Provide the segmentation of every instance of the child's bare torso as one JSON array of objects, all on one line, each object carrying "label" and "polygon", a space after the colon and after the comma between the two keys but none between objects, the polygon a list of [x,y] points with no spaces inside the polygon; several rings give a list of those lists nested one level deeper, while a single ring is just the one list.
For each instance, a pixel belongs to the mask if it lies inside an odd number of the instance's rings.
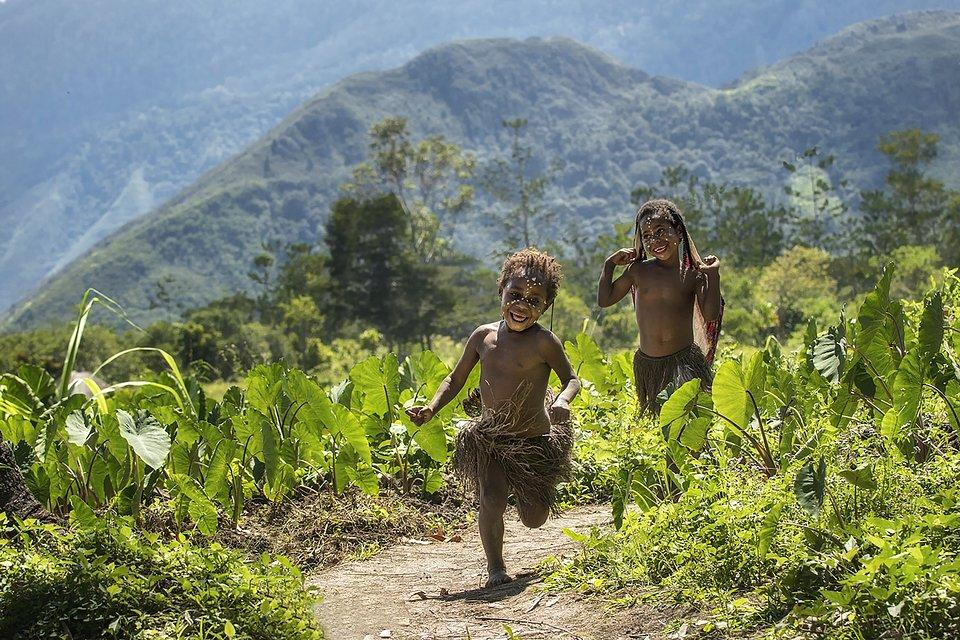
[{"label": "child's bare torso", "polygon": [[647,355],[655,357],[670,355],[689,346],[694,342],[693,325],[693,311],[696,292],[696,272],[691,270],[682,279],[678,268],[660,265],[656,260],[633,263],[630,268],[635,294],[635,310],[640,339],[640,349]]},{"label": "child's bare torso", "polygon": [[482,326],[485,333],[478,351],[481,369],[480,389],[483,407],[497,412],[509,407],[517,435],[525,437],[547,434],[550,430],[550,420],[544,406],[544,400],[551,370],[543,355],[544,338],[550,333],[537,324],[522,332],[510,331],[502,321]]}]

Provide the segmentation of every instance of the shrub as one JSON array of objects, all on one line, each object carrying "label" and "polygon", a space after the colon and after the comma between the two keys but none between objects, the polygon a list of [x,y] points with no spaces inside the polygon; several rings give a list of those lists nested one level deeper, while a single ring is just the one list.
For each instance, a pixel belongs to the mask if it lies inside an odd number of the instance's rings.
[{"label": "shrub", "polygon": [[215,544],[195,547],[186,536],[167,541],[149,533],[135,533],[122,523],[106,521],[88,530],[65,530],[33,522],[13,523],[0,513],[0,523],[7,537],[0,539],[0,637],[21,639],[58,638],[204,639],[295,640],[323,638],[310,608],[314,598],[305,590],[301,573],[284,558],[265,555],[255,562],[246,562],[239,553]]}]

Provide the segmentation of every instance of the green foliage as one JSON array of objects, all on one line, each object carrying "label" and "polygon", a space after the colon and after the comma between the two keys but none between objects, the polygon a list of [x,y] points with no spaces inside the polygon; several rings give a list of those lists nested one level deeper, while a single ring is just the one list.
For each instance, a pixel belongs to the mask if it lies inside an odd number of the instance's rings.
[{"label": "green foliage", "polygon": [[[960,469],[957,411],[960,374],[955,358],[959,280],[951,273],[918,304],[897,300],[889,296],[895,270],[891,264],[852,320],[844,319],[823,333],[809,323],[801,350],[786,355],[774,339],[759,350],[721,361],[708,394],[697,379],[671,391],[655,424],[617,421],[617,414],[630,413],[631,400],[621,394],[609,399],[588,387],[580,417],[589,430],[590,452],[577,451],[591,477],[578,480],[611,491],[616,532],[584,535],[585,552],[579,558],[554,566],[552,584],[603,592],[625,604],[652,598],[697,604],[699,611],[713,611],[703,624],[728,626],[750,634],[773,623],[790,636],[839,638],[951,636],[960,628],[960,565],[953,556],[960,529],[956,483]],[[613,368],[602,355],[586,359],[608,372]]]},{"label": "green foliage", "polygon": [[67,531],[32,523],[11,523],[0,513],[3,535],[0,539],[0,635],[26,639],[60,637],[83,638],[118,637],[132,638],[247,639],[319,639],[323,637],[312,611],[314,598],[305,591],[302,574],[285,559],[266,556],[252,561],[218,544],[200,546],[183,537],[162,541],[157,534],[135,533],[121,521],[98,521],[94,516],[86,525]]},{"label": "green foliage", "polygon": [[545,192],[561,168],[556,163],[546,171],[536,168],[533,146],[525,140],[525,132],[528,122],[524,117],[501,121],[503,128],[509,131],[509,158],[497,157],[487,166],[481,181],[484,189],[500,207],[495,219],[502,229],[503,253],[509,253],[524,248],[554,241],[546,230],[552,228],[557,213],[545,205]]},{"label": "green foliage", "polygon": [[431,273],[424,273],[427,265],[419,265],[407,248],[409,238],[407,217],[398,199],[393,195],[384,195],[368,201],[341,199],[334,204],[326,228],[325,241],[330,252],[329,271],[331,285],[328,318],[334,323],[362,320],[370,323],[384,334],[392,343],[407,342],[431,333],[432,327],[420,324],[427,316],[422,307],[452,303],[448,290],[433,291]]},{"label": "green foliage", "polygon": [[890,161],[893,166],[886,176],[886,190],[862,191],[862,232],[872,253],[884,255],[903,245],[933,245],[950,260],[955,260],[958,254],[953,244],[960,230],[956,215],[960,194],[945,187],[942,181],[928,175],[926,171],[937,156],[939,136],[914,129],[893,132],[881,138],[878,148]]},{"label": "green foliage", "polygon": [[[655,183],[665,167],[683,164],[702,180],[762,190],[767,209],[775,208],[784,178],[781,161],[818,143],[838,159],[833,167],[860,190],[874,189],[885,166],[883,154],[867,152],[879,136],[916,119],[918,96],[936,95],[951,85],[958,48],[954,15],[921,14],[897,17],[852,29],[792,59],[754,73],[734,86],[717,89],[665,78],[652,81],[647,75],[567,40],[479,41],[440,47],[399,70],[353,78],[317,97],[236,158],[205,177],[154,215],[138,220],[58,272],[29,303],[14,310],[9,325],[21,328],[68,316],[76,293],[90,284],[122,301],[135,321],[143,325],[179,314],[169,306],[149,307],[155,283],[171,276],[168,290],[189,309],[231,293],[256,289],[245,275],[264,242],[316,243],[330,207],[368,144],[370,126],[388,117],[406,117],[412,146],[419,136],[440,136],[479,157],[494,157],[505,147],[501,119],[521,116],[530,120],[526,137],[535,159],[557,158],[565,165],[545,195],[545,206],[590,235],[612,223],[635,185]],[[956,121],[949,100],[923,100],[924,126],[945,136],[934,172],[951,165],[957,146],[948,134]],[[480,215],[457,229],[458,248],[484,259],[502,237]],[[743,248],[767,247],[762,226],[741,228],[731,225],[724,233],[751,234]],[[734,253],[697,236],[698,245],[734,262]],[[6,274],[19,274],[32,264],[22,256]],[[745,218],[762,223],[754,198]],[[130,173],[119,159],[110,180]],[[190,167],[209,154],[197,152],[183,163]],[[630,41],[651,43],[651,32]],[[919,74],[912,60],[924,60]],[[665,48],[644,46],[645,53]]]}]

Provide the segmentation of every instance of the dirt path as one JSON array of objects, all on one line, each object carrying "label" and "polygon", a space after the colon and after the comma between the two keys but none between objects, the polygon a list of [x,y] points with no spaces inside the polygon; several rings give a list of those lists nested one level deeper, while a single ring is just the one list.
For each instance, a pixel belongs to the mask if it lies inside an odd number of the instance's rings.
[{"label": "dirt path", "polygon": [[562,533],[563,527],[586,532],[593,525],[610,526],[610,506],[592,506],[575,509],[549,521],[540,530],[527,530],[510,510],[506,516],[505,557],[509,573],[517,578],[514,582],[495,589],[482,589],[484,570],[481,546],[475,524],[462,534],[462,541],[410,541],[387,550],[366,561],[344,563],[313,576],[309,582],[320,587],[324,600],[316,610],[330,640],[357,640],[385,638],[427,640],[454,638],[481,640],[505,638],[504,623],[522,638],[593,639],[659,638],[663,625],[662,619],[648,610],[609,615],[596,600],[585,599],[575,594],[543,594],[538,588],[540,580],[532,568],[547,556],[577,553],[579,546]]}]

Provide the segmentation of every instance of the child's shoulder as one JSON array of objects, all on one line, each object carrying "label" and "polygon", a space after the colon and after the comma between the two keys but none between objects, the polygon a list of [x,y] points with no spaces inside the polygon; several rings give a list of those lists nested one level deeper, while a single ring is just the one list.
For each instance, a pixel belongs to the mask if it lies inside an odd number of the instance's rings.
[{"label": "child's shoulder", "polygon": [[495,333],[499,327],[500,322],[494,322],[490,323],[482,324],[476,327],[469,337],[469,341],[475,341],[482,342],[485,337],[491,333]]},{"label": "child's shoulder", "polygon": [[536,340],[540,345],[551,347],[558,345],[562,348],[562,343],[556,334],[549,329],[538,323],[530,328],[527,332],[530,336],[531,339]]}]

